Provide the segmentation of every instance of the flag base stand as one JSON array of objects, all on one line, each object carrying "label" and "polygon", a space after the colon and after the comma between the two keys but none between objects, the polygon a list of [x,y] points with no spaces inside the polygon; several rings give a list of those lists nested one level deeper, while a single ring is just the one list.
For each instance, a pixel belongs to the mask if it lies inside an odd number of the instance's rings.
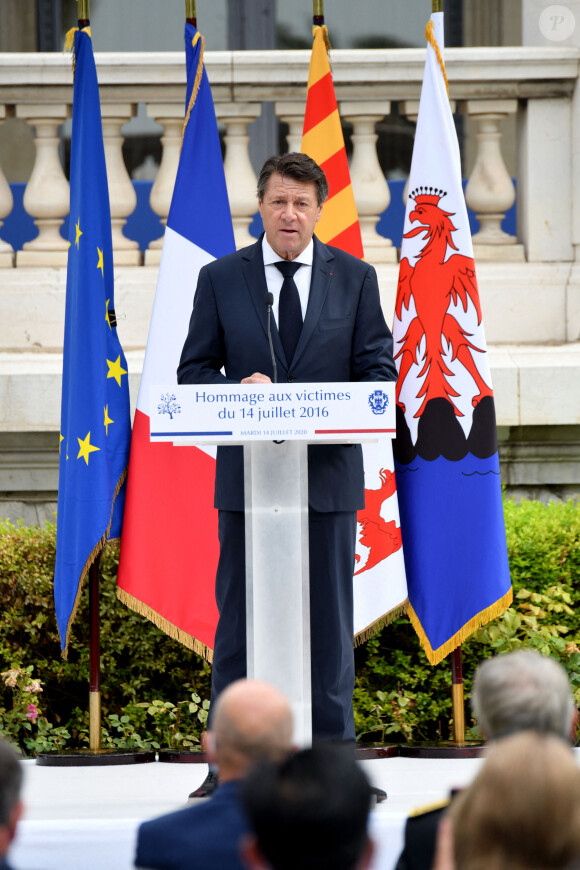
[{"label": "flag base stand", "polygon": [[96,751],[90,750],[56,750],[37,754],[36,764],[40,766],[64,767],[83,766],[100,766],[147,763],[154,762],[156,758],[154,751],[112,750],[100,750]]},{"label": "flag base stand", "polygon": [[202,750],[180,750],[162,749],[158,751],[158,762],[165,763],[207,763],[206,753]]},{"label": "flag base stand", "polygon": [[398,755],[403,758],[476,758],[480,756],[484,748],[483,742],[469,741],[462,743],[448,742],[442,741],[441,743],[432,745],[416,745],[408,744],[399,746]]}]

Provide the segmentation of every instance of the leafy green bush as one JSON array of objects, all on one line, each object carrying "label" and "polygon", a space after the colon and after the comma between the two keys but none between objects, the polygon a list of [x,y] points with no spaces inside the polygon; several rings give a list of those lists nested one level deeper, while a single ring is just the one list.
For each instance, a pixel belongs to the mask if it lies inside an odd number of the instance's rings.
[{"label": "leafy green bush", "polygon": [[[52,600],[55,526],[26,528],[0,524],[0,593],[4,606],[0,619],[0,731],[29,754],[48,749],[87,747],[88,741],[89,633],[87,592],[83,593],[71,634],[68,660],[62,660]],[[100,566],[102,745],[106,747],[191,749],[197,745],[207,716],[210,681],[210,665],[116,600],[117,551],[110,547]],[[559,659],[568,670],[577,698],[580,703],[580,609],[574,606],[580,595],[580,506],[575,503],[504,502],[509,557],[515,598],[511,609],[475,634],[462,646],[466,700],[470,692],[472,674],[481,659],[525,644]],[[360,740],[399,742],[441,741],[451,738],[451,675],[448,661],[431,667],[409,622],[404,616],[356,651],[355,723]],[[471,727],[470,736],[477,736],[477,728]]]}]

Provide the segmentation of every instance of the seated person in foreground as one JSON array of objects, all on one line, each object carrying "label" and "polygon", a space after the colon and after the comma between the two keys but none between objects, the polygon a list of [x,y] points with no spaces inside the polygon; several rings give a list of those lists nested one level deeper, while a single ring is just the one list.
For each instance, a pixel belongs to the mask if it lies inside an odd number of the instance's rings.
[{"label": "seated person in foreground", "polygon": [[448,857],[448,866],[439,870],[492,870],[571,870],[580,866],[580,771],[571,749],[559,738],[535,732],[522,732],[501,740],[493,745],[480,772],[472,784],[454,799],[448,812],[452,825],[452,848]]},{"label": "seated person in foreground", "polygon": [[354,759],[352,751],[336,744],[319,742],[309,749],[302,750],[279,764],[260,765],[250,772],[242,787],[242,799],[252,832],[243,839],[242,848],[245,864],[251,870],[367,870],[372,857],[373,846],[367,832],[368,818],[372,797],[370,785],[365,775]]},{"label": "seated person in foreground", "polygon": [[231,684],[220,696],[215,705],[211,731],[206,733],[206,751],[210,762],[217,764],[221,784],[210,799],[142,824],[139,829],[135,866],[157,870],[243,870],[238,850],[240,837],[247,832],[248,827],[239,799],[240,782],[253,764],[264,759],[275,761],[284,758],[291,751],[293,726],[291,709],[284,696],[268,683],[249,680],[240,680]]},{"label": "seated person in foreground", "polygon": [[14,838],[18,822],[21,816],[23,807],[20,797],[23,775],[18,755],[8,742],[0,739],[0,870],[11,870],[7,857],[10,845]]},{"label": "seated person in foreground", "polygon": [[[484,660],[479,666],[474,677],[471,702],[474,716],[486,740],[493,741],[527,729],[556,736],[569,743],[574,739],[578,715],[567,674],[559,663],[530,649],[523,649]],[[404,848],[395,870],[432,870],[438,825],[448,804],[446,799],[438,804],[422,808],[410,815],[405,828]]]}]

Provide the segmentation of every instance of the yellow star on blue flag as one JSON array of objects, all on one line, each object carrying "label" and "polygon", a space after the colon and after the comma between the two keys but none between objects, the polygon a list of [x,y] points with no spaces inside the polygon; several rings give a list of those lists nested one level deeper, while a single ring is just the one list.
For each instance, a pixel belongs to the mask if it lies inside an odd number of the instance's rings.
[{"label": "yellow star on blue flag", "polygon": [[128,462],[131,433],[127,365],[115,328],[103,315],[103,310],[114,309],[113,266],[110,209],[103,143],[98,85],[90,36],[83,30],[75,32],[75,69],[72,124],[70,181],[71,222],[68,257],[61,415],[61,440],[57,524],[57,542],[54,589],[55,606],[62,647],[66,650],[72,614],[86,574],[106,541],[120,535],[124,494],[122,487]]}]

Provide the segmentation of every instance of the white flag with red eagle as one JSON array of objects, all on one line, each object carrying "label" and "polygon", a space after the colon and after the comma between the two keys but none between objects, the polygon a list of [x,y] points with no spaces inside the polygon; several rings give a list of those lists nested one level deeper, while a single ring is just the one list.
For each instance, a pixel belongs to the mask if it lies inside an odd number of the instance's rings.
[{"label": "white flag with red eagle", "polygon": [[509,607],[512,595],[503,519],[493,393],[473,257],[473,249],[462,183],[459,146],[449,102],[443,55],[443,13],[434,13],[427,27],[427,56],[410,174],[393,332],[398,371],[395,463],[410,606],[409,614],[431,663],[437,663],[473,631]]}]

